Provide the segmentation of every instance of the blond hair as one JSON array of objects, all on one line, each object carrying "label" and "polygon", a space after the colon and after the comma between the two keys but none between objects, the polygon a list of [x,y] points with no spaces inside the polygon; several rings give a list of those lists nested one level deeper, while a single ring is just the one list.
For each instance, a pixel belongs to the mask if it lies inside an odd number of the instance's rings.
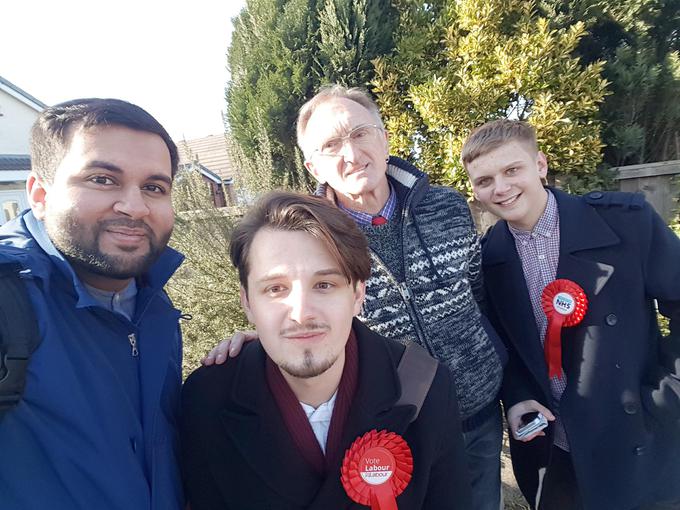
[{"label": "blond hair", "polygon": [[461,153],[461,159],[464,167],[479,157],[486,154],[511,141],[517,141],[525,144],[533,151],[537,153],[538,149],[535,130],[531,125],[524,121],[505,119],[501,119],[488,122],[476,128],[470,135],[464,144]]}]

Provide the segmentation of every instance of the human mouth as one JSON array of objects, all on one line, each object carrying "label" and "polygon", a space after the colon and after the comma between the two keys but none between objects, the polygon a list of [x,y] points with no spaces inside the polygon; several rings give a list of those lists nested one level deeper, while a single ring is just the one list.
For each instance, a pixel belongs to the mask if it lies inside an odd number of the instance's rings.
[{"label": "human mouth", "polygon": [[366,169],[368,165],[367,164],[365,165],[352,167],[346,170],[344,174],[345,176],[346,177],[359,173],[365,170],[367,170]]},{"label": "human mouth", "polygon": [[316,342],[322,339],[326,335],[327,329],[317,329],[313,330],[309,330],[297,331],[286,333],[282,336],[288,340],[303,342]]},{"label": "human mouth", "polygon": [[118,227],[114,228],[110,228],[106,230],[113,234],[129,237],[146,237],[146,232],[141,229],[133,229]]},{"label": "human mouth", "polygon": [[143,229],[134,229],[122,227],[114,227],[105,229],[105,231],[108,236],[115,244],[121,248],[136,248],[147,242],[148,236],[147,232]]},{"label": "human mouth", "polygon": [[521,195],[521,193],[516,195],[515,195],[503,201],[496,202],[496,205],[503,206],[501,207],[506,207],[511,205],[515,203]]}]

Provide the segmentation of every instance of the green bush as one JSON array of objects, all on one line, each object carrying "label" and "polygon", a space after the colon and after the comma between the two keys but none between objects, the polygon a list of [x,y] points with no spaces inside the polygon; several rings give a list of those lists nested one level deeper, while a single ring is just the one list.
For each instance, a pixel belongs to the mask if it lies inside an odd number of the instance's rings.
[{"label": "green bush", "polygon": [[248,323],[240,307],[238,275],[229,260],[228,249],[230,233],[239,215],[235,208],[216,209],[211,203],[207,185],[197,173],[185,172],[177,177],[173,199],[177,213],[175,227],[170,245],[185,255],[186,259],[168,284],[167,291],[176,307],[183,311],[187,319],[181,320],[184,342],[184,374],[186,375],[199,366],[201,358],[222,339],[239,329],[248,328]]}]

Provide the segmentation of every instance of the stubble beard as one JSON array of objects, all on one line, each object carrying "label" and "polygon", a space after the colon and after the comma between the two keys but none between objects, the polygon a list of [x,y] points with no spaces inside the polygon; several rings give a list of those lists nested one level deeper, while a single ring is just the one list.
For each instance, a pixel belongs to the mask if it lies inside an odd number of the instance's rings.
[{"label": "stubble beard", "polygon": [[[120,219],[99,221],[92,225],[85,225],[78,221],[71,212],[67,211],[62,213],[48,215],[45,219],[45,224],[48,235],[54,245],[73,266],[94,274],[118,280],[126,280],[137,277],[145,273],[158,258],[167,244],[171,234],[171,230],[163,233],[163,237],[159,240],[147,224],[140,220]],[[137,256],[114,255],[103,252],[100,248],[100,234],[112,226],[120,226],[144,230],[149,247],[146,252]],[[130,252],[136,250],[131,247]]]}]

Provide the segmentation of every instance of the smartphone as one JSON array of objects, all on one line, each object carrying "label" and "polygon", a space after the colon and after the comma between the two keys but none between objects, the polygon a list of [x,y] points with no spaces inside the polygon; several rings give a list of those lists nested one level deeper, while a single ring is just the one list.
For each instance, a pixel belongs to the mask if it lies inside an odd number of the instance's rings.
[{"label": "smartphone", "polygon": [[547,427],[548,423],[547,419],[539,412],[531,412],[533,413],[528,413],[522,416],[521,424],[516,433],[517,438],[520,439],[531,435]]}]

